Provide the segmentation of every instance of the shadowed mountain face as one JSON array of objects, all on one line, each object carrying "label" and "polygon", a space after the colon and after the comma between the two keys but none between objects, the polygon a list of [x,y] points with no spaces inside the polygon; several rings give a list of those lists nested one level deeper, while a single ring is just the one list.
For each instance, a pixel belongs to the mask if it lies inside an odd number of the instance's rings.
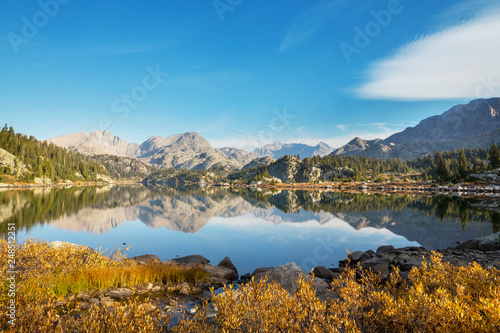
[{"label": "shadowed mountain face", "polygon": [[500,229],[500,213],[473,208],[468,201],[460,198],[395,196],[298,191],[258,191],[211,189],[192,189],[148,188],[141,186],[117,187],[95,187],[26,191],[8,191],[0,192],[2,207],[0,211],[1,230],[5,235],[7,223],[16,223],[18,230],[29,229],[41,223],[73,231],[103,234],[127,221],[140,221],[152,229],[161,228],[188,233],[196,233],[214,218],[222,217],[227,221],[240,217],[250,215],[273,224],[314,222],[320,225],[339,220],[357,230],[369,228],[385,229],[430,249],[445,248],[461,241],[489,234]]},{"label": "shadowed mountain face", "polygon": [[417,126],[408,128],[385,139],[365,140],[357,137],[346,145],[336,150],[333,154],[340,155],[378,157],[386,159],[395,157],[407,159],[439,151],[451,150],[457,148],[488,148],[496,141],[500,141],[500,97],[490,99],[476,99],[465,105],[461,104],[453,107],[441,115],[427,118],[421,121]]}]

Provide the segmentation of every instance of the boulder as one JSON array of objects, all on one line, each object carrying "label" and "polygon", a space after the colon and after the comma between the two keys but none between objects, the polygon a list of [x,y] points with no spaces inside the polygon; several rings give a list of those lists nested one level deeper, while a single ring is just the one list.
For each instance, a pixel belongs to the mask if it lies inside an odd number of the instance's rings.
[{"label": "boulder", "polygon": [[[267,272],[268,279],[266,283],[276,282],[292,296],[298,287],[298,282],[300,275],[305,281],[309,281],[313,278],[300,267],[291,262],[286,264],[271,268]],[[323,300],[333,297],[333,294],[326,289],[330,286],[326,282],[320,279],[314,279],[313,286],[316,290],[316,295]],[[255,282],[265,278],[266,275],[266,271],[262,271],[254,275]]]},{"label": "boulder", "polygon": [[216,277],[221,279],[230,280],[234,280],[238,278],[239,276],[236,272],[231,269],[224,267],[205,265],[202,269],[207,273],[209,277]]},{"label": "boulder", "polygon": [[422,260],[412,260],[414,261],[409,261],[404,263],[401,265],[400,266],[401,271],[405,272],[409,272],[414,267],[420,267],[422,264]]},{"label": "boulder", "polygon": [[325,279],[329,281],[333,281],[333,280],[338,274],[337,275],[330,270],[323,266],[318,266],[313,269],[314,276],[316,277]]},{"label": "boulder", "polygon": [[391,245],[388,245],[384,246],[380,246],[377,250],[376,254],[379,256],[389,255],[394,254],[396,254],[396,249]]},{"label": "boulder", "polygon": [[188,265],[193,265],[200,264],[204,265],[209,263],[211,261],[200,255],[191,255],[182,257],[176,258],[171,260],[177,264]]},{"label": "boulder", "polygon": [[232,262],[230,258],[226,256],[217,266],[222,267],[224,267],[232,270],[235,272],[236,276],[239,276],[238,270],[237,269]]},{"label": "boulder", "polygon": [[230,282],[229,280],[216,277],[211,277],[209,276],[206,280],[206,281],[208,285],[208,290],[211,286],[212,287],[216,289],[222,287]]},{"label": "boulder", "polygon": [[386,278],[389,274],[389,261],[385,259],[384,259],[376,257],[363,261],[361,264],[362,268],[366,269],[370,269],[374,271],[376,273],[380,273],[381,277],[382,278]]},{"label": "boulder", "polygon": [[364,253],[363,251],[355,251],[348,254],[348,258],[353,262],[358,263],[356,262],[360,261],[360,260]]},{"label": "boulder", "polygon": [[256,275],[264,273],[265,276],[265,273],[271,269],[273,268],[271,267],[259,267],[261,268],[256,268],[252,274],[250,275],[252,276],[256,276]]},{"label": "boulder", "polygon": [[374,251],[370,250],[369,250],[364,253],[370,257],[368,258],[372,258],[377,256],[377,255]]},{"label": "boulder", "polygon": [[456,247],[458,249],[465,249],[485,251],[493,251],[500,250],[500,232],[497,233],[467,241],[461,244]]},{"label": "boulder", "polygon": [[132,295],[133,293],[133,291],[131,289],[127,288],[117,288],[109,291],[106,295],[107,296],[113,299],[120,299],[128,297]]},{"label": "boulder", "polygon": [[158,256],[153,254],[145,254],[147,255],[142,255],[129,258],[129,260],[135,261],[137,264],[142,265],[149,263],[160,263],[160,260]]}]

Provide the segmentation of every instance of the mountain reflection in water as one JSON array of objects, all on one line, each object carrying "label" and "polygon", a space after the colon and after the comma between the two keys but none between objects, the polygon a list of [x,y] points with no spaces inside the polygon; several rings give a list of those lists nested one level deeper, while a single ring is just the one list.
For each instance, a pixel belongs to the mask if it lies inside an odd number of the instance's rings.
[{"label": "mountain reflection in water", "polygon": [[489,234],[499,229],[499,213],[473,207],[474,202],[462,198],[429,196],[431,197],[355,194],[308,191],[253,191],[241,189],[199,188],[147,188],[143,186],[110,186],[106,187],[76,187],[61,189],[46,189],[7,191],[0,191],[0,227],[5,238],[7,223],[16,223],[19,239],[29,237],[84,243],[93,247],[113,248],[124,243],[133,246],[128,255],[155,253],[162,259],[170,259],[176,255],[203,254],[215,263],[227,255],[243,269],[252,269],[259,266],[282,264],[289,260],[304,266],[319,264],[329,266],[344,258],[346,249],[357,250],[376,249],[379,245],[392,244],[396,246],[419,245],[432,249],[454,246],[457,242]]}]

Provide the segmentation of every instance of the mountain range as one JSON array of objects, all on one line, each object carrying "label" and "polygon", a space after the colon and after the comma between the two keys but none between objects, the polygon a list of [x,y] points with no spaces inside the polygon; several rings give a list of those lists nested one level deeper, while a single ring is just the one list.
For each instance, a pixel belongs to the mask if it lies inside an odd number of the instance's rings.
[{"label": "mountain range", "polygon": [[457,105],[440,115],[432,116],[421,121],[417,126],[408,128],[385,139],[364,140],[358,137],[336,150],[331,154],[340,155],[359,156],[387,158],[400,158],[404,160],[439,151],[451,150],[457,148],[488,148],[495,142],[500,142],[500,98],[493,98],[489,99],[476,99],[467,104]]},{"label": "mountain range", "polygon": [[295,155],[300,154],[301,157],[311,157],[315,155],[325,156],[333,151],[331,147],[322,142],[315,147],[303,144],[284,144],[276,141],[273,145],[267,145],[252,152],[230,147],[226,147],[218,149],[213,147],[199,134],[195,132],[189,132],[171,135],[166,138],[159,136],[153,136],[140,144],[127,142],[107,131],[97,130],[90,133],[82,132],[58,136],[47,141],[72,151],[88,155],[101,155],[105,154],[135,158],[145,163],[163,169],[170,168],[196,170],[202,170],[217,167],[223,167],[231,169],[241,169],[259,157],[271,157],[268,162],[286,155]]},{"label": "mountain range", "polygon": [[[249,152],[232,147],[214,148],[200,134],[193,132],[171,135],[166,138],[159,136],[152,136],[141,144],[128,143],[107,131],[99,130],[88,133],[81,132],[59,136],[48,141],[64,148],[87,155],[100,155],[104,154],[130,157],[162,169],[170,168],[196,170],[202,170],[217,167],[232,169],[238,169],[269,162],[287,155],[298,155],[302,158],[315,156],[336,155],[379,157],[384,159],[397,157],[405,160],[437,151],[451,150],[457,148],[489,148],[494,141],[500,142],[500,98],[474,100],[467,104],[456,105],[442,114],[423,119],[416,127],[410,127],[385,139],[364,140],[357,137],[345,145],[335,150],[324,142],[314,146],[298,143],[282,143],[277,141]],[[260,159],[251,164],[256,158]]]},{"label": "mountain range", "polygon": [[319,156],[324,156],[331,153],[335,150],[327,144],[322,142],[315,146],[311,146],[304,144],[290,143],[292,144],[282,143],[276,140],[273,144],[269,144],[262,147],[254,150],[253,153],[256,157],[270,157],[276,159],[278,159],[286,155],[298,155],[302,158],[306,157]]}]

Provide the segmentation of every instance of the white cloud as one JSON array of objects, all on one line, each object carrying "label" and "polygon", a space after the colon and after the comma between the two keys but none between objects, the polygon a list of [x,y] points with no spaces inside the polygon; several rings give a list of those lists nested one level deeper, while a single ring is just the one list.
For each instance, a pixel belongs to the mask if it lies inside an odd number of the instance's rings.
[{"label": "white cloud", "polygon": [[[469,15],[469,19],[459,19],[454,21],[455,25],[427,35],[402,47],[396,54],[388,58],[375,62],[368,71],[367,80],[356,92],[363,98],[404,100],[421,100],[486,98],[500,95],[500,67],[498,63],[500,56],[500,9],[498,4],[494,10],[490,5],[487,11],[480,12],[475,15]],[[456,7],[453,14],[457,16],[459,11]]]},{"label": "white cloud", "polygon": [[340,124],[339,125],[335,125],[336,128],[340,129],[340,130],[345,132],[349,126],[350,125]]}]

